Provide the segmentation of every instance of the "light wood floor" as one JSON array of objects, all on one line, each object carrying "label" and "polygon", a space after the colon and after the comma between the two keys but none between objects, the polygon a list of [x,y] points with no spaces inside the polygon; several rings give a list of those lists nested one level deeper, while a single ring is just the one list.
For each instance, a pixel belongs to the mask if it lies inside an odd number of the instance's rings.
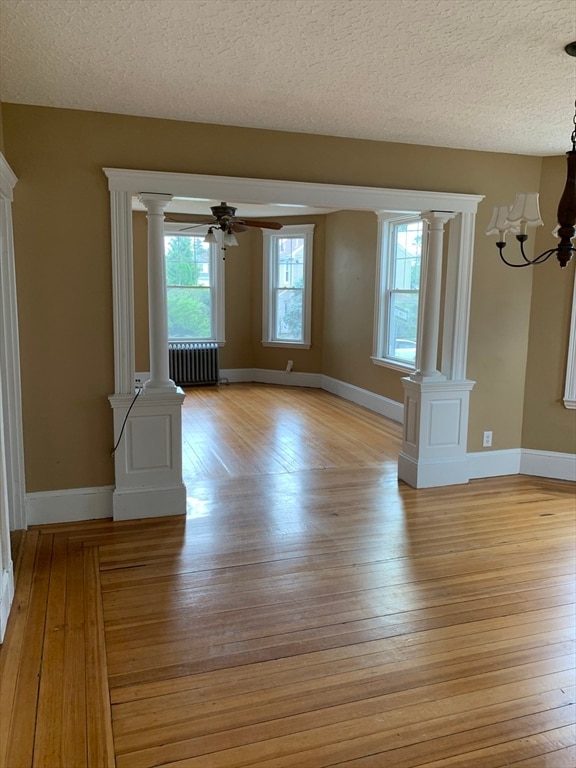
[{"label": "light wood floor", "polygon": [[227,768],[316,768],[332,766],[367,768],[575,768],[574,545],[575,499],[573,484],[522,477],[475,481],[466,486],[415,491],[395,479],[400,428],[382,418],[322,392],[241,385],[191,391],[185,403],[185,472],[188,490],[188,518],[36,527],[27,533],[21,548],[15,605],[0,658],[0,767],[77,768],[81,766]]}]

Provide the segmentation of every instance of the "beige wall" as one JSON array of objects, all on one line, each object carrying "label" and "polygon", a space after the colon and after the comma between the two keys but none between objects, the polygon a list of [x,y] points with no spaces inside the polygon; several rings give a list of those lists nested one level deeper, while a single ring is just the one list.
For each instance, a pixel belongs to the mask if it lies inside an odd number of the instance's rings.
[{"label": "beige wall", "polygon": [[403,389],[400,381],[402,373],[374,365],[371,360],[373,341],[374,307],[377,243],[377,218],[373,212],[355,211],[341,211],[328,215],[327,221],[326,256],[325,274],[324,357],[323,374],[372,391],[398,401],[403,401]]},{"label": "beige wall", "polygon": [[[567,409],[563,405],[571,311],[575,277],[576,261],[574,257],[563,271],[554,256],[546,262],[534,268],[527,370],[525,395],[522,446],[531,449],[576,453],[576,411]],[[544,158],[541,188],[541,213],[546,226],[538,228],[536,244],[538,254],[556,245],[558,241],[550,238],[550,229],[555,225],[557,205],[564,187],[566,176],[566,161],[564,157]]]},{"label": "beige wall", "polygon": [[[469,449],[479,450],[482,430],[493,428],[495,449],[520,446],[532,275],[506,268],[498,261],[493,242],[483,235],[492,206],[511,198],[517,189],[538,189],[542,160],[537,158],[405,145],[7,104],[3,106],[5,155],[20,180],[15,189],[14,218],[20,324],[26,465],[28,491],[105,485],[114,482],[111,457],[112,421],[107,397],[113,390],[113,356],[109,200],[102,167],[126,168],[482,194],[486,196],[478,211],[468,374],[478,382],[472,394]],[[343,225],[337,214],[326,227],[326,264],[315,258],[315,273],[325,271],[325,290],[315,305],[314,334],[320,332],[325,360],[316,335],[309,355],[290,354],[299,370],[319,370],[396,399],[401,397],[396,374],[379,369],[357,355],[359,333],[367,355],[370,350],[374,285],[367,280],[373,265],[366,256],[368,231],[356,232],[336,247],[334,232]],[[264,350],[254,340],[260,323],[258,246],[252,254],[252,276],[241,262],[231,262],[230,270],[240,269],[229,282],[249,280],[250,285],[239,286],[240,306],[234,292],[227,293],[230,347],[223,358],[223,367],[242,367],[250,346],[253,366],[285,368],[286,350]],[[355,333],[343,329],[338,307],[348,304],[343,289],[356,274],[353,294],[357,310],[349,317]],[[252,314],[251,334],[246,333],[246,317]],[[565,446],[566,438],[557,434],[555,445]],[[362,261],[362,271],[353,261],[355,252]],[[338,340],[337,329],[347,334]]]}]

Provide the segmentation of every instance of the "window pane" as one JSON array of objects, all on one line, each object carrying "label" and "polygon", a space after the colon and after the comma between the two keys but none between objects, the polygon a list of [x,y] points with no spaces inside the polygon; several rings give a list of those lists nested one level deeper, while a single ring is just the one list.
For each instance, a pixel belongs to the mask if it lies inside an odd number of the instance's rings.
[{"label": "window pane", "polygon": [[168,335],[170,340],[211,338],[211,292],[210,288],[169,287],[167,289],[168,321]]},{"label": "window pane", "polygon": [[414,364],[416,355],[417,326],[418,316],[418,292],[402,292],[390,291],[390,300],[388,344],[387,356]]},{"label": "window pane", "polygon": [[395,224],[393,231],[393,277],[391,289],[418,290],[420,279],[421,251],[422,241],[422,221],[417,221]]},{"label": "window pane", "polygon": [[275,338],[279,340],[301,341],[303,337],[302,291],[293,289],[280,289],[275,292],[276,298],[276,321]]},{"label": "window pane", "polygon": [[210,245],[203,242],[203,236],[165,236],[166,272],[166,281],[168,286],[207,286],[211,285],[210,276]]},{"label": "window pane", "polygon": [[277,253],[276,288],[303,288],[304,251],[304,238],[298,237],[289,238],[285,237],[277,237]]}]

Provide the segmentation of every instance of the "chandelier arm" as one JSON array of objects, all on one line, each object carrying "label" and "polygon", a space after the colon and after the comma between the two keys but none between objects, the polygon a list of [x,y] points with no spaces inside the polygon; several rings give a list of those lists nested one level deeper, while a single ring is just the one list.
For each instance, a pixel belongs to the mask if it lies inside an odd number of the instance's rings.
[{"label": "chandelier arm", "polygon": [[519,247],[522,257],[526,263],[530,264],[535,262],[535,260],[536,259],[532,260],[525,254],[524,247],[524,243],[526,238],[526,236],[524,236],[525,239],[520,239],[521,236],[517,236],[517,239],[519,243]]},{"label": "chandelier arm", "polygon": [[[550,249],[547,251],[545,251],[532,259],[527,257],[524,251],[524,241],[520,241],[520,251],[522,256],[527,264],[537,264],[542,263],[548,259],[551,255],[557,251],[557,249]],[[524,264],[521,265],[524,266]]]},{"label": "chandelier arm", "polygon": [[503,249],[504,245],[497,243],[497,246],[499,251],[500,257],[505,264],[510,267],[516,268],[520,268],[530,266],[532,262],[526,261],[523,263],[515,263],[508,261],[505,257],[503,253]]},{"label": "chandelier arm", "polygon": [[553,248],[545,251],[535,258],[531,263],[534,264],[539,264],[544,262],[553,255],[557,253],[557,249]]}]

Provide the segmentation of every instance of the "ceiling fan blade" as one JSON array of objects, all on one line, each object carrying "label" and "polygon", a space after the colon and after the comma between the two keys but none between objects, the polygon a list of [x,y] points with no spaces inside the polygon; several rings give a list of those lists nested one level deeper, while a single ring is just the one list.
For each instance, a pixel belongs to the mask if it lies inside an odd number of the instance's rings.
[{"label": "ceiling fan blade", "polygon": [[282,229],[283,225],[277,222],[264,220],[263,221],[251,219],[243,219],[240,223],[249,227],[257,227],[262,228],[273,229],[277,230]]},{"label": "ceiling fan blade", "polygon": [[165,221],[170,223],[179,224],[188,224],[189,226],[184,227],[178,230],[181,231],[185,231],[201,227],[216,225],[218,223],[213,220],[197,223],[190,222],[185,220],[180,220],[170,217],[166,217]]},{"label": "ceiling fan blade", "polygon": [[232,223],[231,228],[233,232],[238,233],[243,232],[248,230],[248,226],[247,226],[242,222],[236,222]]},{"label": "ceiling fan blade", "polygon": [[205,226],[205,224],[200,224],[198,225],[184,227],[178,230],[178,231],[182,232],[186,231],[200,227]]}]

